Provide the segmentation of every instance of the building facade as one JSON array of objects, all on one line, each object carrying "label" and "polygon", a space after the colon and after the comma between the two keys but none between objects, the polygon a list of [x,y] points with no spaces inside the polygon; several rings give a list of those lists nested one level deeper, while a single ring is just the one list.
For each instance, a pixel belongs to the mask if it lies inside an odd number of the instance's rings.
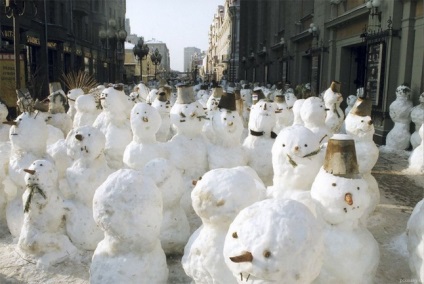
[{"label": "building facade", "polygon": [[184,50],[184,59],[183,57],[184,63],[184,68],[183,72],[191,72],[192,70],[193,65],[192,64],[192,59],[194,54],[201,54],[201,50],[199,48],[193,47],[185,47]]},{"label": "building facade", "polygon": [[[17,30],[18,35],[14,38],[13,10],[5,6],[5,1],[0,2],[0,30],[1,34],[0,49],[0,65],[9,66],[14,53],[14,40],[19,41],[19,51],[22,69],[20,68],[22,88],[28,88],[34,97],[42,99],[48,96],[48,82],[61,81],[61,75],[69,72],[83,70],[94,76],[98,82],[122,82],[124,75],[124,42],[126,37],[125,26],[125,20],[126,4],[125,0],[92,0],[70,1],[65,0],[47,1],[28,1],[16,0],[10,1],[18,4],[14,7],[22,8],[23,14],[15,17],[18,23]],[[15,81],[10,74],[15,72],[14,64],[7,74],[2,74],[2,93],[0,97],[10,105],[16,103],[16,93],[10,82]],[[3,86],[7,86],[7,91],[3,91]]]},{"label": "building facade", "polygon": [[418,104],[418,97],[424,90],[424,35],[423,0],[265,0],[261,1],[241,0],[239,9],[240,13],[238,18],[240,26],[238,72],[236,78],[253,82],[274,84],[280,81],[290,83],[293,87],[299,84],[310,83],[315,93],[319,94],[328,88],[332,80],[341,81],[341,92],[345,98],[349,95],[355,94],[358,88],[364,87],[366,95],[373,100],[373,118],[376,130],[375,141],[379,144],[385,144],[385,137],[393,126],[389,113],[389,107],[395,98],[395,88],[401,84],[406,83],[412,88],[412,98],[414,105]]}]

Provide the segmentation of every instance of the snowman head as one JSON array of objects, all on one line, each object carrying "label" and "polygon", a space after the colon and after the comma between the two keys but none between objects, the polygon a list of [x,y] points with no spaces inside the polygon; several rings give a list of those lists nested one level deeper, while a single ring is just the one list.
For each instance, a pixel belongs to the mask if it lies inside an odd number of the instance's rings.
[{"label": "snowman head", "polygon": [[225,168],[215,169],[210,171],[203,175],[201,179],[197,181],[196,185],[191,194],[192,204],[196,213],[202,220],[205,223],[223,226],[228,226],[239,212],[241,210],[247,206],[261,199],[264,193],[261,188],[257,185],[258,183],[255,178],[250,167],[246,167]]},{"label": "snowman head", "polygon": [[346,101],[348,106],[353,107],[353,106],[355,103],[357,99],[357,96],[351,95],[349,95]]},{"label": "snowman head", "polygon": [[301,125],[296,125],[284,128],[278,135],[273,145],[272,151],[273,163],[274,167],[275,167],[282,163],[287,163],[288,156],[302,158],[313,159],[321,152],[319,138],[312,131],[305,127]]},{"label": "snowman head", "polygon": [[25,182],[27,186],[36,185],[43,189],[48,190],[52,186],[56,184],[58,176],[58,173],[55,166],[52,162],[42,159],[44,160],[37,160],[32,163],[28,168],[23,170],[26,172],[25,177]]},{"label": "snowman head", "polygon": [[265,100],[259,100],[256,104],[252,105],[249,117],[249,121],[248,125],[249,129],[258,132],[271,132],[276,123],[276,104],[272,103]]},{"label": "snowman head", "polygon": [[85,95],[83,95],[76,98],[75,103],[75,108],[78,112],[85,113],[96,113],[97,109],[97,104],[93,95],[89,94]]},{"label": "snowman head", "polygon": [[227,265],[239,283],[250,282],[271,283],[311,283],[318,275],[321,269],[323,248],[323,241],[322,230],[316,219],[307,207],[301,203],[293,200],[277,199],[268,199],[257,202],[242,210],[231,224],[225,239],[224,248],[224,258]]},{"label": "snowman head", "polygon": [[48,128],[45,120],[45,116],[38,112],[30,113],[24,112],[15,119],[9,131],[9,137],[12,144],[13,149],[22,151],[29,152],[45,153],[48,134]]},{"label": "snowman head", "polygon": [[146,103],[138,103],[134,105],[131,111],[131,117],[130,121],[131,123],[131,128],[135,136],[141,137],[144,135],[150,136],[154,136],[159,129],[162,122],[162,119],[160,115],[158,110],[152,106]]},{"label": "snowman head", "polygon": [[354,138],[365,139],[372,139],[375,132],[374,125],[372,120],[370,116],[361,116],[350,113],[347,115],[345,122],[346,133],[353,136]]},{"label": "snowman head", "polygon": [[225,141],[232,141],[236,145],[240,140],[243,130],[243,123],[237,111],[225,109],[226,108],[221,108],[216,111],[211,119],[214,131],[216,136]]},{"label": "snowman head", "polygon": [[93,202],[93,217],[98,226],[111,238],[117,243],[125,244],[131,249],[135,245],[150,251],[157,244],[159,236],[162,219],[162,203],[161,194],[152,179],[145,176],[139,171],[128,169],[121,169],[108,176],[105,182],[99,186],[94,195]]},{"label": "snowman head", "polygon": [[410,98],[411,90],[407,85],[401,85],[396,88],[396,97],[400,99],[408,99]]},{"label": "snowman head", "polygon": [[324,102],[320,98],[316,97],[311,97],[307,99],[305,99],[305,100],[301,107],[300,111],[300,115],[303,121],[308,124],[325,124],[325,119],[327,114]]},{"label": "snowman head", "polygon": [[157,109],[161,115],[168,115],[168,117],[171,109],[171,106],[170,101],[166,100],[166,101],[159,100],[158,96],[153,102],[151,106]]},{"label": "snowman head", "polygon": [[422,93],[421,94],[419,98],[419,102],[422,104],[424,104],[424,92]]},{"label": "snowman head", "polygon": [[327,106],[335,104],[340,105],[340,104],[343,100],[343,99],[342,95],[338,92],[335,92],[330,88],[324,92],[323,97],[324,101]]},{"label": "snowman head", "polygon": [[113,87],[110,87],[106,88],[101,92],[99,100],[100,100],[102,108],[106,111],[114,115],[115,116],[119,116],[125,114],[127,111],[128,104],[125,103],[124,100],[126,96],[124,92],[121,90],[117,89]]},{"label": "snowman head", "polygon": [[284,95],[285,96],[285,100],[289,108],[292,108],[293,107],[295,102],[297,99],[297,98],[292,89],[289,89],[292,90],[289,92],[285,92]]},{"label": "snowman head", "polygon": [[67,97],[64,92],[61,89],[51,93],[48,97],[49,107],[49,111],[51,114],[62,113],[66,112],[67,102]]},{"label": "snowman head", "polygon": [[67,154],[75,160],[79,159],[83,159],[88,161],[92,161],[98,158],[103,155],[104,150],[106,141],[105,136],[100,130],[89,125],[85,125],[74,129],[69,132],[66,138]]},{"label": "snowman head", "polygon": [[4,104],[1,100],[0,102],[0,122],[5,122],[7,118],[8,114],[8,109],[6,105],[7,104]]},{"label": "snowman head", "polygon": [[175,103],[170,112],[170,116],[171,122],[177,129],[178,133],[190,136],[195,136],[201,133],[204,122],[206,118],[206,114],[201,104],[197,101],[193,101],[193,102],[186,104]]},{"label": "snowman head", "polygon": [[76,100],[79,96],[84,95],[84,91],[80,88],[76,88],[68,91],[67,96],[68,101],[71,105],[75,103]]}]

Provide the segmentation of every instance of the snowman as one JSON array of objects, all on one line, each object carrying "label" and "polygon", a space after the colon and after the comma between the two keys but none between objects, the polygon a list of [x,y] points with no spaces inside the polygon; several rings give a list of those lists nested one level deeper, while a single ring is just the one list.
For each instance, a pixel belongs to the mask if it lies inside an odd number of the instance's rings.
[{"label": "snowman", "polygon": [[323,97],[324,103],[327,110],[328,108],[327,114],[325,119],[325,123],[332,133],[339,133],[345,117],[340,105],[343,100],[343,98],[340,92],[340,82],[333,81],[328,89],[324,92]]},{"label": "snowman", "polygon": [[156,134],[160,127],[161,123],[161,117],[157,109],[146,103],[138,103],[131,109],[131,119],[130,119],[133,136],[133,140],[126,146],[123,156],[123,161],[126,166],[133,169],[140,170],[151,160],[158,158],[165,158],[166,156],[164,144],[156,141]]},{"label": "snowman", "polygon": [[158,89],[154,88],[152,89],[151,89],[146,99],[146,101],[149,105],[150,104],[154,101],[158,94]]},{"label": "snowman", "polygon": [[200,90],[196,93],[196,95],[195,99],[201,104],[204,109],[207,109],[207,102],[210,96],[209,90],[208,89],[208,85],[203,84],[200,86]]},{"label": "snowman", "polygon": [[153,180],[145,176],[139,171],[128,169],[120,169],[109,176],[105,182],[96,190],[93,201],[93,216],[97,224],[104,232],[104,239],[99,242],[93,255],[90,270],[90,283],[94,284],[103,283],[151,283],[166,284],[168,276],[168,271],[165,254],[161,246],[159,237],[162,219],[162,201],[160,192]]},{"label": "snowman", "polygon": [[47,117],[47,123],[59,129],[63,132],[64,138],[72,128],[72,118],[66,113],[67,99],[66,95],[61,88],[57,87],[60,86],[54,83],[51,86],[52,91],[48,97],[48,112],[46,113]]},{"label": "snowman", "polygon": [[302,106],[305,101],[305,99],[297,99],[294,103],[292,108],[293,114],[293,125],[304,125],[304,123],[301,117],[301,110]]},{"label": "snowman", "polygon": [[[11,144],[9,140],[9,132],[11,127],[10,122],[6,120],[8,114],[8,110],[5,104],[0,101],[0,123],[0,140],[0,180],[3,181],[6,179],[8,171],[7,170],[9,162],[9,158],[11,149]],[[6,223],[6,215],[5,211],[6,203],[6,194],[4,191],[4,187],[2,182],[0,182],[0,224]]]},{"label": "snowman", "polygon": [[286,102],[285,101],[285,97],[280,89],[275,92],[276,93],[274,97],[274,101],[276,105],[276,124],[274,128],[274,132],[278,134],[281,130],[292,125],[294,120],[292,108],[289,108]]},{"label": "snowman", "polygon": [[207,149],[207,141],[202,132],[202,130],[206,116],[205,112],[200,104],[194,100],[193,86],[181,85],[178,88],[178,99],[171,109],[170,114],[171,122],[176,129],[177,133],[165,144],[171,161],[183,175],[184,181],[184,194],[181,202],[190,223],[192,233],[200,224],[200,220],[192,209],[190,195],[193,187],[192,182],[202,176],[208,170]]},{"label": "snowman", "polygon": [[358,98],[357,96],[353,95],[349,95],[346,100],[347,106],[345,109],[345,116],[346,118],[348,114],[355,104],[355,103]]},{"label": "snowman", "polygon": [[143,82],[140,82],[137,86],[136,84],[137,90],[137,95],[136,95],[131,98],[135,100],[135,102],[146,102],[148,94],[149,94],[150,90],[150,88],[146,86]]},{"label": "snowman", "polygon": [[123,154],[126,147],[132,140],[132,133],[129,119],[128,98],[123,91],[123,87],[119,85],[113,87],[109,87],[103,90],[100,96],[100,99],[103,109],[96,119],[93,124],[94,127],[99,129],[105,136],[106,140],[105,151],[105,155],[109,166],[113,169],[120,169],[123,165]]},{"label": "snowman", "polygon": [[23,214],[22,195],[26,189],[25,178],[25,173],[23,169],[27,168],[37,159],[51,159],[46,153],[46,142],[48,131],[44,117],[37,112],[29,113],[25,112],[20,115],[12,122],[10,122],[11,126],[9,136],[11,144],[10,157],[8,167],[8,176],[3,182],[4,188],[7,198],[6,212],[7,224],[12,236],[17,237],[20,233],[24,216]]},{"label": "snowman", "polygon": [[186,274],[192,278],[195,283],[237,283],[229,269],[225,265],[223,253],[224,241],[229,225],[242,209],[264,198],[265,187],[251,167],[246,167],[222,168],[212,170],[203,175],[201,180],[197,181],[196,185],[192,192],[192,200],[195,211],[202,220],[203,225],[191,236],[184,250],[184,255],[182,259],[182,265]]},{"label": "snowman", "polygon": [[94,250],[103,236],[103,232],[97,227],[92,216],[93,208],[93,197],[96,190],[106,179],[112,171],[108,166],[104,155],[105,139],[104,134],[94,127],[86,125],[72,130],[66,139],[67,151],[68,155],[73,159],[73,163],[66,171],[66,183],[62,185],[61,190],[66,200],[67,213],[66,216],[66,227],[67,233],[71,240],[78,248],[86,250]]},{"label": "snowman", "polygon": [[216,86],[216,87],[212,89],[212,92],[208,99],[207,103],[206,104],[206,111],[207,115],[209,118],[213,116],[213,114],[218,108],[219,101],[221,98],[223,94],[223,90],[221,86]]},{"label": "snowman", "polygon": [[375,131],[371,116],[372,102],[370,99],[362,98],[358,98],[355,105],[347,116],[345,121],[346,129],[346,133],[354,139],[355,143],[355,150],[357,158],[359,172],[367,182],[368,186],[368,192],[370,199],[370,205],[366,210],[363,216],[364,221],[373,212],[380,201],[380,194],[377,182],[370,172],[378,160],[379,150],[373,140],[373,136]]},{"label": "snowman", "polygon": [[63,199],[58,190],[58,176],[54,164],[46,160],[35,160],[29,168],[24,170],[26,173],[25,177],[26,189],[22,197],[24,217],[23,225],[19,236],[18,249],[24,259],[35,261],[38,267],[46,268],[50,266],[61,262],[76,254],[77,250],[66,235],[64,230],[65,216],[65,211]]},{"label": "snowman", "polygon": [[184,188],[183,179],[176,167],[169,160],[162,158],[157,158],[147,163],[143,169],[143,173],[154,180],[162,195],[163,207],[163,216],[160,233],[161,246],[166,254],[181,254],[190,236],[190,227],[185,212],[181,206],[180,201],[184,193]]},{"label": "snowman", "polygon": [[207,150],[208,156],[209,169],[224,168],[228,168],[246,165],[247,162],[245,154],[241,146],[241,137],[243,130],[243,124],[238,112],[236,110],[235,94],[228,87],[227,90],[222,96],[218,105],[218,110],[213,113],[213,115],[204,127],[205,134],[209,141]]},{"label": "snowman", "polygon": [[0,143],[9,141],[9,133],[11,125],[8,124],[7,117],[9,113],[6,104],[1,101],[0,102],[0,123],[1,121],[0,128]]},{"label": "snowman", "polygon": [[420,104],[419,104],[412,108],[411,113],[411,119],[412,121],[415,125],[415,130],[410,139],[411,144],[414,149],[421,144],[422,139],[419,134],[419,130],[421,126],[424,122],[424,92],[420,95],[419,100]]},{"label": "snowman", "polygon": [[[409,254],[409,266],[412,273],[411,279],[415,279],[420,282],[424,282],[424,253],[423,249],[424,241],[423,237],[424,235],[424,199],[419,202],[415,206],[411,215],[407,223],[406,233],[407,237],[407,247]],[[421,131],[423,128],[421,126]]]},{"label": "snowman", "polygon": [[249,117],[250,113],[250,109],[252,105],[252,91],[249,84],[245,84],[242,87],[241,91],[240,89],[240,95],[243,102],[243,110],[242,114],[243,122],[244,127],[247,128],[248,126]]},{"label": "snowman", "polygon": [[71,118],[73,121],[76,112],[75,103],[77,98],[85,94],[82,88],[72,88],[68,91],[67,95],[67,99],[69,106],[67,113]]},{"label": "snowman", "polygon": [[421,138],[421,144],[414,149],[411,154],[409,158],[409,169],[423,173],[424,171],[424,124],[422,124],[419,130],[419,134]]},{"label": "snowman", "polygon": [[284,93],[285,101],[288,107],[288,109],[292,109],[293,108],[295,103],[297,100],[297,98],[292,88],[288,88]]},{"label": "snowman", "polygon": [[247,165],[253,168],[257,172],[259,176],[267,186],[271,185],[273,176],[272,159],[271,151],[276,135],[272,130],[274,127],[276,122],[275,113],[275,104],[266,101],[262,99],[252,106],[250,113],[249,124],[249,133],[242,144],[247,156]]},{"label": "snowman", "polygon": [[413,106],[412,102],[410,98],[411,89],[404,84],[397,87],[396,92],[396,100],[392,102],[389,108],[389,114],[391,118],[394,123],[394,126],[387,135],[386,140],[386,147],[390,149],[399,150],[404,150],[408,148],[410,144],[410,139],[411,135],[409,130],[410,128],[411,118],[410,114]]},{"label": "snowman", "polygon": [[311,189],[311,196],[316,201],[318,214],[324,222],[324,261],[320,274],[314,283],[372,283],[379,263],[379,251],[378,244],[366,227],[362,226],[360,220],[370,203],[370,197],[367,188],[367,183],[359,173],[355,150],[355,142],[350,136],[342,134],[335,134],[329,141],[323,166],[315,179]]},{"label": "snowman", "polygon": [[322,264],[323,242],[322,229],[314,216],[307,207],[295,200],[277,199],[268,199],[254,203],[240,212],[231,224],[226,235],[223,253],[225,262],[238,283],[310,283],[318,276]]},{"label": "snowman", "polygon": [[298,192],[309,191],[315,178],[319,171],[323,163],[324,157],[324,151],[320,148],[319,138],[310,130],[304,126],[300,125],[295,125],[283,129],[278,135],[272,148],[272,160],[274,176],[273,179],[273,186],[268,187],[268,195],[274,198],[291,198],[292,194]]},{"label": "snowman", "polygon": [[87,125],[91,126],[94,122],[101,111],[98,106],[95,97],[91,94],[87,94],[78,97],[75,101],[75,110],[76,110],[73,121],[73,128],[76,128]]},{"label": "snowman", "polygon": [[308,128],[318,136],[320,140],[320,144],[326,143],[333,133],[331,129],[325,124],[327,114],[327,110],[325,107],[324,103],[321,98],[315,97],[308,97],[304,102],[300,110],[300,114],[301,118],[304,123],[304,125]]},{"label": "snowman", "polygon": [[[157,97],[155,99],[152,103],[152,107],[157,109],[161,117],[161,122],[160,127],[156,134],[157,141],[161,142],[165,142],[169,140],[171,135],[171,128],[170,113],[171,105],[169,100],[168,91],[163,88],[159,88]],[[170,94],[170,89],[169,92]]]}]

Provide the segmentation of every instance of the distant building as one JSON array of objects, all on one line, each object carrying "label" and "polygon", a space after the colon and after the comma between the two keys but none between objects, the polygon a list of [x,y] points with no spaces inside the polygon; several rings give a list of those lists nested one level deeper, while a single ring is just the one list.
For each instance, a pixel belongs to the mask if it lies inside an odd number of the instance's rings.
[{"label": "distant building", "polygon": [[[148,46],[150,50],[149,53],[152,54],[155,50],[157,48],[159,52],[162,56],[162,59],[160,63],[156,68],[157,68],[157,72],[169,72],[170,70],[170,53],[168,48],[166,44],[154,38],[153,39],[145,41],[145,42]],[[153,62],[149,69],[150,73],[154,75],[154,71],[155,65],[154,67]]]},{"label": "distant building", "polygon": [[194,54],[198,54],[199,55],[201,54],[201,50],[199,48],[193,47],[185,47],[184,50],[184,72],[191,72],[193,67],[192,64],[192,59]]}]

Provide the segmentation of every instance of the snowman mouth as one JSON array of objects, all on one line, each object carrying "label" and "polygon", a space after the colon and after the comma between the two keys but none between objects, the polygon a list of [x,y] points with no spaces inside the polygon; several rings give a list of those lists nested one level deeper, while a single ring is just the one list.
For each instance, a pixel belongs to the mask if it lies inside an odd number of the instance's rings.
[{"label": "snowman mouth", "polygon": [[240,282],[248,282],[249,280],[254,281],[255,277],[250,274],[251,273],[244,272],[240,272],[239,274],[240,278]]}]

